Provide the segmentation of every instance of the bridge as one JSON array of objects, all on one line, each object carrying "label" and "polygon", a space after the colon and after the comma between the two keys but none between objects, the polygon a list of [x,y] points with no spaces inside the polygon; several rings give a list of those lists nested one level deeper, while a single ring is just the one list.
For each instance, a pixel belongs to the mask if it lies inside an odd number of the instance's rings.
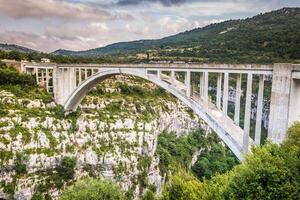
[{"label": "bridge", "polygon": [[[89,90],[105,79],[118,74],[125,74],[140,77],[153,83],[171,93],[189,107],[214,130],[217,134],[228,146],[237,157],[242,160],[245,154],[251,151],[251,145],[261,145],[262,123],[262,116],[264,108],[264,93],[268,87],[265,85],[266,79],[271,80],[271,92],[268,132],[268,138],[275,143],[280,143],[285,139],[288,127],[296,121],[300,121],[300,65],[286,64],[263,65],[251,64],[243,65],[221,64],[201,64],[171,63],[167,64],[161,63],[139,64],[55,64],[44,63],[42,64],[27,63],[23,63],[21,69],[25,72],[35,74],[37,82],[44,85],[48,91],[53,92],[56,103],[63,105],[66,111],[70,112],[75,111]],[[229,117],[229,91],[234,89],[234,116]],[[250,117],[252,108],[255,107],[255,133],[253,139],[250,136],[251,121]],[[258,87],[255,102],[253,97],[254,93],[253,87]],[[215,92],[212,94],[212,85],[215,85]],[[241,116],[241,110],[244,110],[244,116]],[[243,99],[246,103],[241,103]],[[196,81],[194,77],[198,77]],[[242,125],[239,121],[243,121]]]}]

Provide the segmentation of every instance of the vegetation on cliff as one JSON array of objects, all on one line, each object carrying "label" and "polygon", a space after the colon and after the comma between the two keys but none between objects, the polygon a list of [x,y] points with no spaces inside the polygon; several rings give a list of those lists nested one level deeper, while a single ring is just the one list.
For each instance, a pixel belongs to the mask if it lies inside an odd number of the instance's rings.
[{"label": "vegetation on cliff", "polygon": [[80,180],[73,185],[68,187],[61,195],[59,199],[62,200],[83,200],[87,199],[92,200],[125,200],[125,196],[119,187],[115,185],[110,182],[99,179],[87,178],[83,178],[85,179]]}]

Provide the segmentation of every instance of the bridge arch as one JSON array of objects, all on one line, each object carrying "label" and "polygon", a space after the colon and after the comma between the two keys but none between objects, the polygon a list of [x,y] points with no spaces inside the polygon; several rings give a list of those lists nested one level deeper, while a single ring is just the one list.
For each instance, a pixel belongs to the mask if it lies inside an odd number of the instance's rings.
[{"label": "bridge arch", "polygon": [[[111,68],[109,69],[102,69],[81,83],[67,98],[64,104],[65,110],[71,112],[76,110],[80,103],[86,95],[88,91],[104,80],[112,76],[122,74],[130,75],[142,78],[153,83],[169,92],[184,103],[184,104],[190,108],[203,120],[207,123],[209,127],[216,132],[216,133],[222,140],[231,150],[235,154],[239,160],[243,160],[243,153],[241,145],[240,146],[241,140],[237,141],[237,138],[228,133],[228,127],[227,130],[224,126],[224,123],[220,123],[220,121],[218,121],[211,115],[206,112],[204,106],[200,104],[193,99],[188,97],[181,92],[175,87],[160,79],[153,75],[147,75],[147,69],[116,68]],[[236,126],[234,128],[239,136],[238,137],[239,139],[242,138],[243,131],[240,127]],[[216,113],[217,115],[220,113]]]}]

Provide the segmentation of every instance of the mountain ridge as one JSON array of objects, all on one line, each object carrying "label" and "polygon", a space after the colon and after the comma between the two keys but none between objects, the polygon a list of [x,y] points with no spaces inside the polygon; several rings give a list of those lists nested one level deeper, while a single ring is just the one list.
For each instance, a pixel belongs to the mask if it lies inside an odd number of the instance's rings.
[{"label": "mountain ridge", "polygon": [[[250,47],[250,50],[260,45],[264,47],[258,51],[268,50],[268,45],[274,41],[276,42],[282,40],[276,37],[276,34],[286,36],[288,41],[292,37],[297,38],[296,42],[298,43],[300,39],[300,32],[295,30],[300,30],[300,17],[300,8],[283,8],[273,11],[259,14],[255,16],[244,19],[232,20],[228,20],[223,22],[211,24],[207,26],[186,31],[159,39],[143,40],[139,40],[115,43],[103,47],[82,51],[72,51],[61,49],[51,53],[55,55],[76,56],[89,56],[110,55],[122,53],[123,54],[127,54],[156,50],[178,48],[195,48],[202,51],[219,48],[223,45],[225,49],[232,49],[238,52],[239,46],[243,46],[243,51]],[[286,34],[287,30],[294,30],[294,35],[293,36]],[[247,40],[242,38],[243,34],[250,38]],[[264,40],[261,44],[257,44],[259,40]],[[270,33],[270,36],[266,37],[266,33]],[[232,40],[232,37],[236,37],[236,41]],[[281,44],[286,47],[287,44]],[[253,34],[251,34],[251,30],[253,30]],[[287,41],[282,42],[287,43]]]},{"label": "mountain ridge", "polygon": [[0,43],[0,51],[17,51],[23,53],[28,53],[39,52],[30,48],[14,44]]}]

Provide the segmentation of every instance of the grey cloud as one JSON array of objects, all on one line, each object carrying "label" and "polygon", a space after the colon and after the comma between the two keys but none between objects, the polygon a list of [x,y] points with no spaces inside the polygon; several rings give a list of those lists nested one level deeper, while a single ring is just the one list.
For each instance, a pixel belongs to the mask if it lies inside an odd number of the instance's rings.
[{"label": "grey cloud", "polygon": [[31,0],[16,0],[10,1],[4,0],[0,0],[0,12],[8,16],[15,18],[35,18],[39,19],[42,18],[49,18],[53,17],[57,18],[61,18],[65,20],[98,20],[102,21],[106,20],[125,19],[130,19],[134,18],[130,15],[125,13],[112,13],[108,11],[83,4],[66,2],[62,1],[54,0],[45,0],[41,1]]},{"label": "grey cloud", "polygon": [[125,6],[130,5],[135,5],[145,2],[151,3],[156,2],[158,2],[165,6],[179,5],[184,3],[188,1],[186,0],[119,0],[117,3],[117,5]]}]

